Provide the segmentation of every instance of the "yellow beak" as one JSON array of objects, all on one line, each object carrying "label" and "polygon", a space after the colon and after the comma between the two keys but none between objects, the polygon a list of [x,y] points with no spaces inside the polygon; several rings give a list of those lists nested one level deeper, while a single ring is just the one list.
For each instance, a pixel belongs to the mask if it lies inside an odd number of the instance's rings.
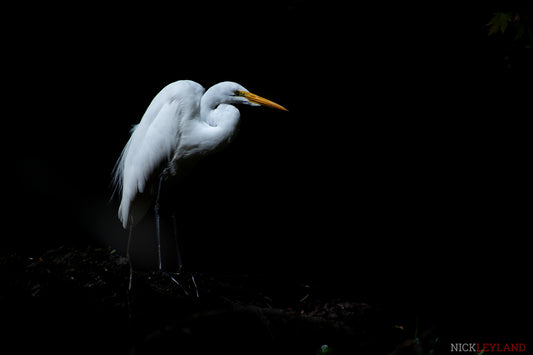
[{"label": "yellow beak", "polygon": [[280,105],[276,103],[259,96],[245,91],[238,91],[238,93],[246,98],[251,102],[254,103],[265,106],[267,106],[281,110],[285,111],[289,111],[287,109]]}]

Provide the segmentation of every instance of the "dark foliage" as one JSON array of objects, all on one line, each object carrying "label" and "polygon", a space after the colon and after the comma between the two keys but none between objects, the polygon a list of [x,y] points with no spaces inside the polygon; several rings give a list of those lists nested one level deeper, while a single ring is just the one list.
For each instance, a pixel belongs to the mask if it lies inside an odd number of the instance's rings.
[{"label": "dark foliage", "polygon": [[[134,272],[132,292],[127,291],[129,270],[126,260],[109,249],[93,248],[80,249],[61,247],[32,260],[14,255],[1,259],[3,289],[0,295],[4,328],[1,333],[3,350],[63,353],[157,354],[166,353],[205,354],[316,354],[324,344],[335,354],[347,354],[360,351],[369,354],[381,354],[391,352],[410,335],[390,314],[373,305],[350,299],[343,299],[320,287],[262,275],[194,274],[201,297],[188,296],[166,275],[142,272]],[[191,275],[182,275],[179,279],[186,285]]]}]

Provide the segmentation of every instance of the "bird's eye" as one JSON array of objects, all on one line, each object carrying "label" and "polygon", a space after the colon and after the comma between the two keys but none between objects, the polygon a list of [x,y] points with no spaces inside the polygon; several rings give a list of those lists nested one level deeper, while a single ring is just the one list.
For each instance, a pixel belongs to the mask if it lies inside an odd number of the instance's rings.
[{"label": "bird's eye", "polygon": [[236,90],[234,92],[235,97],[236,96],[244,96],[244,93],[242,91]]}]

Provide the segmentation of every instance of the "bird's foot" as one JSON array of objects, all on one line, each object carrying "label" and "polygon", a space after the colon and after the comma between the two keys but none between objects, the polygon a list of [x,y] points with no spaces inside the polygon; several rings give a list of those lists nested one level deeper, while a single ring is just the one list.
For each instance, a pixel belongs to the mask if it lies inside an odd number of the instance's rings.
[{"label": "bird's foot", "polygon": [[169,278],[175,284],[181,289],[186,296],[194,296],[199,298],[199,293],[197,284],[193,273],[171,272],[161,271],[162,275]]}]

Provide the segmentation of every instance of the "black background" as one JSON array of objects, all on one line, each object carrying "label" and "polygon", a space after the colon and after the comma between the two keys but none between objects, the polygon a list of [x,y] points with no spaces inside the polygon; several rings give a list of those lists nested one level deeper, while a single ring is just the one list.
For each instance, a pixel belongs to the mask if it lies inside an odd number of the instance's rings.
[{"label": "black background", "polygon": [[[33,255],[65,243],[108,245],[124,253],[127,236],[116,217],[118,202],[111,199],[111,170],[128,138],[129,127],[138,122],[156,92],[172,81],[191,78],[207,88],[220,81],[231,80],[288,108],[289,113],[263,108],[241,107],[241,130],[231,147],[201,162],[186,180],[187,187],[177,196],[179,233],[186,266],[189,270],[279,273],[280,277],[311,278],[338,288],[340,293],[434,312],[464,328],[481,316],[489,321],[481,332],[520,334],[528,283],[526,270],[531,267],[528,244],[530,192],[530,92],[531,65],[523,64],[513,73],[506,72],[498,48],[488,37],[485,25],[497,7],[484,8],[372,6],[344,7],[334,2],[320,5],[298,1],[209,5],[130,5],[114,8],[89,4],[69,8],[44,6],[10,10],[17,20],[5,30],[5,90],[3,123],[6,201],[11,212],[4,218],[3,249]],[[151,215],[134,231],[136,263],[142,268],[155,267],[155,234]]]}]

